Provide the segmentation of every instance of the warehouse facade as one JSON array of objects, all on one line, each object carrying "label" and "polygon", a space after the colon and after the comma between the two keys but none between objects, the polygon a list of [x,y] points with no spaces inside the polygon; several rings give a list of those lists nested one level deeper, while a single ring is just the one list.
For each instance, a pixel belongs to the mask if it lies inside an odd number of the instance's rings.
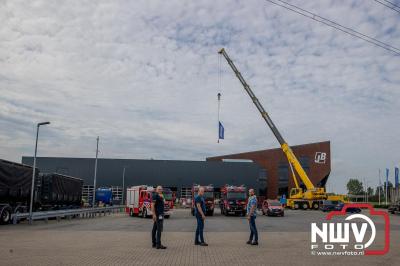
[{"label": "warehouse facade", "polygon": [[[117,186],[122,187],[123,171],[125,166],[125,188],[136,185],[160,185],[171,188],[180,197],[189,197],[192,184],[200,184],[204,185],[213,184],[217,192],[224,184],[239,185],[243,184],[256,190],[258,195],[270,198],[275,198],[279,195],[286,194],[294,184],[287,160],[281,149],[273,149],[226,155],[208,158],[204,161],[162,160],[120,159],[98,159],[97,187],[104,186],[108,187]],[[330,172],[330,141],[293,146],[292,148],[314,185],[325,186]],[[64,174],[84,179],[84,185],[93,185],[94,167],[95,160],[91,158],[71,158],[49,157],[38,157],[37,166],[41,172]],[[29,165],[33,165],[33,157],[23,156],[22,163]],[[229,160],[239,160],[233,162]]]},{"label": "warehouse facade", "polygon": [[[178,197],[186,197],[190,195],[190,191],[193,184],[200,184],[204,185],[213,184],[218,189],[227,183],[240,185],[244,184],[259,190],[260,186],[258,179],[261,169],[259,165],[255,163],[241,162],[218,162],[196,161],[162,160],[118,159],[104,159],[102,158],[98,160],[97,183],[97,187],[103,186],[108,187],[117,186],[122,187],[123,180],[123,170],[125,166],[125,188],[137,185],[160,185],[171,188],[176,193]],[[84,179],[84,185],[92,185],[94,178],[94,171],[95,159],[91,158],[70,158],[48,157],[37,157],[37,166],[41,172],[54,172]],[[33,157],[22,157],[22,163],[29,165],[33,165]]]}]

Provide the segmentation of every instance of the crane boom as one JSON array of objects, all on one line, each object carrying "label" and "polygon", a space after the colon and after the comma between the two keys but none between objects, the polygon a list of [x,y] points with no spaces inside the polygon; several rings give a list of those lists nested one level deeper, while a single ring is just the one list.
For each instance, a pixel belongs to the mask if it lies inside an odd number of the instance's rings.
[{"label": "crane boom", "polygon": [[[294,168],[308,190],[316,190],[313,184],[308,177],[306,173],[290,147],[286,142],[265,110],[241,74],[236,67],[233,62],[227,54],[223,47],[218,53],[223,55],[226,60],[250,97],[265,121],[270,128],[280,144],[283,151],[287,158],[289,162]],[[295,180],[295,181],[297,185],[297,181]]]}]

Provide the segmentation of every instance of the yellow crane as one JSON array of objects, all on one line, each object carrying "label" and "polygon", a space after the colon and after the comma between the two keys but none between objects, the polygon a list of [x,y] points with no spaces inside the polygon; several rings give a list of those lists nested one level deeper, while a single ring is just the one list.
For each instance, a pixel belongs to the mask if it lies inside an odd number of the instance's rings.
[{"label": "yellow crane", "polygon": [[[290,147],[284,139],[278,130],[268,114],[255,95],[224,49],[223,47],[218,53],[224,57],[241,83],[260,113],[263,118],[274,134],[280,144],[282,149],[288,160],[291,169],[295,187],[291,189],[289,197],[287,200],[287,205],[289,208],[298,209],[300,208],[305,209],[311,208],[318,209],[321,200],[339,200],[347,203],[347,197],[344,195],[328,195],[323,187],[315,187],[311,181]],[[295,172],[303,183],[306,188],[305,192],[299,185]]]}]

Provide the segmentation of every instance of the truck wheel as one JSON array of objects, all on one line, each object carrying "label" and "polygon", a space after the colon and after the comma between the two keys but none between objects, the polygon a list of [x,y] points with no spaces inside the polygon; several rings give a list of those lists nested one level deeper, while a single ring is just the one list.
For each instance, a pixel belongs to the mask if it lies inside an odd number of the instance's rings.
[{"label": "truck wheel", "polygon": [[319,204],[316,202],[313,203],[313,208],[316,210],[320,209],[319,208]]},{"label": "truck wheel", "polygon": [[131,216],[129,217],[133,217],[134,215],[133,209],[130,209],[129,215]]},{"label": "truck wheel", "polygon": [[0,220],[0,224],[6,224],[10,223],[11,217],[11,209],[7,207],[3,209],[1,215]]},{"label": "truck wheel", "polygon": [[195,215],[194,210],[195,209],[191,209],[191,213],[193,217]]},{"label": "truck wheel", "polygon": [[307,203],[304,203],[303,202],[302,207],[304,210],[308,209],[308,204]]},{"label": "truck wheel", "polygon": [[167,219],[171,218],[170,217],[170,215],[165,215],[164,217]]},{"label": "truck wheel", "polygon": [[147,210],[145,207],[142,211],[142,218],[147,218]]},{"label": "truck wheel", "polygon": [[299,209],[300,205],[299,207],[299,203],[294,203],[294,208],[295,210]]},{"label": "truck wheel", "polygon": [[214,212],[215,211],[210,211],[209,215],[212,216],[213,216]]}]

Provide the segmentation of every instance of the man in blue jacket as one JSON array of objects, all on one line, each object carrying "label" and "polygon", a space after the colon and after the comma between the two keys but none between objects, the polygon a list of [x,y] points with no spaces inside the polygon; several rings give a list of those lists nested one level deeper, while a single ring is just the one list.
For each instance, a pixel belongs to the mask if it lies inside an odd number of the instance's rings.
[{"label": "man in blue jacket", "polygon": [[205,201],[203,196],[204,194],[204,187],[200,187],[198,191],[198,193],[195,197],[194,201],[195,207],[195,216],[197,220],[197,227],[195,235],[195,245],[205,246],[209,246],[207,245],[209,244],[205,243],[203,234],[205,218],[205,214],[204,214],[206,210]]}]

